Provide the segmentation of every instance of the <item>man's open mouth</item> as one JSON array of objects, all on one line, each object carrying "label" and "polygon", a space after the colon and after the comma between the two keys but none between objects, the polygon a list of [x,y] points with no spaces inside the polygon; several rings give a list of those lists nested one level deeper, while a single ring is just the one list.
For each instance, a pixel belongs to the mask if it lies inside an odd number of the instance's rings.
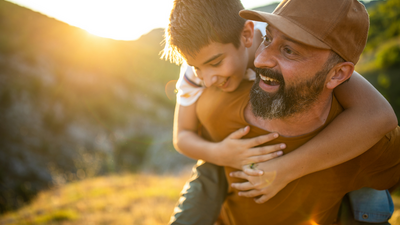
[{"label": "man's open mouth", "polygon": [[275,86],[280,85],[280,82],[277,80],[260,74],[259,75],[261,79],[261,81],[262,79],[264,83],[271,86]]}]

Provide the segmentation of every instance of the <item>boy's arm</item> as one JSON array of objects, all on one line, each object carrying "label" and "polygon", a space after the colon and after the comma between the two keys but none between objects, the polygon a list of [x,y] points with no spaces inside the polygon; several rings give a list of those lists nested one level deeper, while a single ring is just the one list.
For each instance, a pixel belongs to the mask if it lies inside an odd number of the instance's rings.
[{"label": "boy's arm", "polygon": [[266,177],[272,171],[276,171],[276,176],[273,183],[268,186],[264,183],[259,182],[266,179],[260,179],[256,177],[251,177],[241,172],[234,173],[233,176],[243,178],[251,182],[237,183],[232,186],[246,192],[240,194],[247,197],[263,196],[257,199],[257,203],[263,203],[272,197],[290,182],[296,179],[311,173],[335,166],[358,156],[370,148],[388,132],[394,129],[397,125],[397,119],[391,106],[379,92],[367,81],[362,76],[355,72],[350,80],[335,89],[335,94],[338,100],[345,109],[342,113],[337,116],[331,123],[314,138],[294,151],[288,154],[265,163],[260,163],[257,168],[263,170]]},{"label": "boy's arm", "polygon": [[[173,143],[176,150],[181,153],[193,159],[200,159],[221,166],[229,166],[240,169],[244,165],[253,162],[257,163],[258,162],[266,161],[281,155],[282,153],[281,149],[285,148],[285,144],[279,144],[260,147],[253,147],[275,139],[278,135],[273,133],[249,139],[239,139],[248,133],[250,128],[248,126],[244,128],[234,132],[222,141],[220,142],[211,142],[204,139],[198,135],[198,129],[199,121],[196,114],[196,103],[188,106],[183,106],[178,103],[177,102],[175,110],[173,133]],[[260,171],[253,171],[253,174],[259,174]]]}]

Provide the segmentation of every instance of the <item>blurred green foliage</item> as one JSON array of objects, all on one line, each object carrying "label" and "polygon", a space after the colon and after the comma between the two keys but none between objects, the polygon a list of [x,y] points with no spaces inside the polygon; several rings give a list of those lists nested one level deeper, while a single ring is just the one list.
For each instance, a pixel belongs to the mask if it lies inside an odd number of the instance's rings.
[{"label": "blurred green foliage", "polygon": [[387,69],[399,67],[400,63],[400,45],[398,44],[393,44],[395,45],[390,45],[386,46],[379,50],[376,54],[376,63],[378,68],[381,69]]},{"label": "blurred green foliage", "polygon": [[367,45],[356,68],[359,72],[377,88],[391,104],[395,111],[398,119],[400,121],[400,0],[387,0],[385,1],[377,1],[372,6],[367,8],[370,16],[370,26]]},{"label": "blurred green foliage", "polygon": [[141,163],[145,161],[145,156],[146,152],[151,145],[153,139],[151,136],[141,135],[137,135],[123,141],[119,143],[114,154],[115,154],[116,163],[119,171],[130,172],[137,172],[141,164]]},{"label": "blurred green foliage", "polygon": [[381,45],[389,40],[394,37],[398,37],[400,34],[400,0],[386,0],[384,1],[377,1],[378,3],[373,5],[373,7],[368,8],[368,12],[370,17],[370,27],[368,37],[368,43],[366,47],[365,51],[370,51],[377,48]]}]

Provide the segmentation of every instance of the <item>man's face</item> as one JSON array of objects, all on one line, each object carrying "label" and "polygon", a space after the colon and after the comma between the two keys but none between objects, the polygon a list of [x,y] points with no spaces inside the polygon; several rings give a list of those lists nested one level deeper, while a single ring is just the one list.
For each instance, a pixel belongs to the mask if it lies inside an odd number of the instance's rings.
[{"label": "man's face", "polygon": [[224,44],[216,42],[213,42],[207,46],[202,48],[194,57],[189,56],[185,59],[189,65],[194,67],[196,75],[204,81],[206,87],[215,86],[224,91],[229,92],[234,91],[238,87],[244,76],[247,68],[248,60],[244,46],[242,44],[238,49],[232,44]]},{"label": "man's face", "polygon": [[251,91],[251,104],[254,115],[265,119],[284,118],[302,112],[311,106],[317,100],[319,95],[323,91],[326,80],[326,76],[331,68],[326,68],[325,63],[329,56],[330,51],[314,48],[295,41],[288,37],[270,25],[267,29],[267,34],[264,41],[260,46],[256,53],[255,65],[257,74],[255,83]]}]

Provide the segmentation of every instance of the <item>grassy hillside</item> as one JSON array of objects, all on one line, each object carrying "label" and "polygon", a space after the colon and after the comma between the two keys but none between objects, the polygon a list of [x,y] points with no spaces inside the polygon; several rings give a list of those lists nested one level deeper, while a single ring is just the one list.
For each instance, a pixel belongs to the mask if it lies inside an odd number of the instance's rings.
[{"label": "grassy hillside", "polygon": [[[27,205],[15,212],[6,214],[0,216],[0,224],[5,225],[54,225],[58,224],[73,225],[90,224],[119,225],[123,224],[150,225],[167,224],[184,183],[188,177],[186,173],[178,177],[160,176],[145,174],[138,175],[119,175],[94,178],[72,183],[61,187],[56,187],[51,190],[40,193],[31,204]],[[400,225],[400,198],[395,196],[394,199],[396,210],[393,217],[390,221],[392,225]]]},{"label": "grassy hillside", "polygon": [[0,129],[0,213],[20,206],[22,202],[27,201],[39,191],[51,186],[55,181],[63,183],[73,180],[80,175],[90,177],[112,173],[143,170],[161,172],[179,170],[181,164],[190,161],[174,151],[172,143],[172,124],[174,105],[174,82],[178,77],[179,67],[159,59],[163,30],[159,29],[154,30],[135,41],[119,41],[93,36],[85,31],[6,1],[0,0],[0,118],[2,122]]},{"label": "grassy hillside", "polygon": [[186,172],[185,174],[177,177],[167,176],[158,176],[149,174],[127,175],[118,175],[94,178],[72,183],[59,187],[55,187],[50,190],[42,192],[36,197],[32,203],[23,207],[16,212],[0,215],[0,224],[5,225],[10,225],[14,224],[25,225],[68,224],[72,225],[91,224],[101,225],[102,224],[113,225],[129,224],[142,225],[150,225],[167,224],[171,215],[184,183],[188,177]]}]

